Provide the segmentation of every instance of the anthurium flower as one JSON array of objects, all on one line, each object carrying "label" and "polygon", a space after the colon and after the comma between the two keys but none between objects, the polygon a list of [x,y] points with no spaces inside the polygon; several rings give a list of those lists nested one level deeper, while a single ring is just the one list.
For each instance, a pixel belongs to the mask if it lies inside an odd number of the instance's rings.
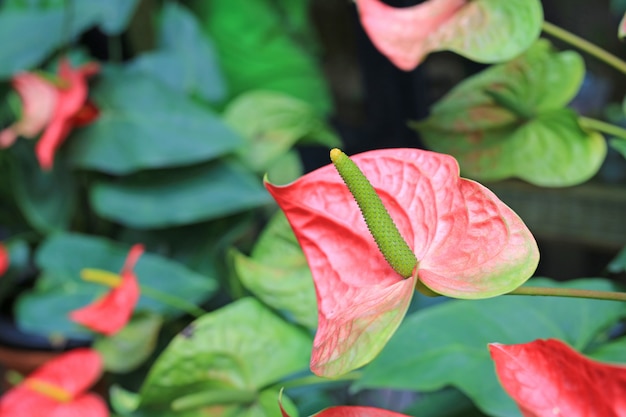
[{"label": "anthurium flower", "polygon": [[[391,411],[374,407],[360,406],[336,406],[327,408],[318,413],[315,414],[311,417],[408,417],[406,415]],[[282,389],[279,396],[279,406],[283,417],[291,417],[282,405]]]},{"label": "anthurium flower", "polygon": [[525,344],[505,345],[494,343],[488,346],[495,365],[497,374],[503,387],[516,402],[525,417],[584,416],[601,416],[614,417],[626,415],[626,366],[611,365],[588,359],[561,341],[553,339],[535,341]]},{"label": "anthurium flower", "polygon": [[504,2],[488,0],[428,0],[411,7],[397,8],[388,5],[379,0],[355,0],[357,5],[362,25],[375,47],[395,65],[402,70],[412,70],[431,52],[442,50],[452,50],[476,61],[483,62],[497,62],[511,58],[522,52],[538,37],[543,16],[540,2],[533,0],[508,0]]},{"label": "anthurium flower", "polygon": [[5,245],[1,242],[0,243],[0,277],[4,275],[8,269],[10,264],[10,259],[8,251]]},{"label": "anthurium flower", "polygon": [[99,72],[99,66],[95,63],[91,62],[77,68],[73,68],[68,60],[64,59],[59,63],[58,75],[61,81],[57,88],[58,98],[50,121],[36,145],[36,154],[42,169],[51,169],[54,161],[54,155],[74,127],[86,124],[94,120],[97,116],[97,110],[94,105],[87,101],[88,89],[87,78]]},{"label": "anthurium flower", "polygon": [[11,146],[19,135],[28,138],[32,138],[39,134],[50,121],[57,103],[58,95],[58,91],[54,84],[37,73],[24,72],[16,75],[12,81],[12,86],[18,94],[22,103],[22,110],[20,119],[9,127],[0,132],[0,147],[5,148]]},{"label": "anthurium flower", "polygon": [[406,279],[394,270],[381,254],[364,220],[352,195],[332,165],[318,169],[285,186],[265,185],[286,215],[307,258],[315,283],[318,306],[318,328],[312,352],[311,370],[318,375],[335,376],[364,365],[375,357],[395,331],[405,314],[417,282],[436,293],[459,298],[475,299],[499,295],[515,289],[532,275],[538,262],[538,250],[532,235],[516,214],[487,189],[474,181],[460,178],[458,163],[450,156],[417,149],[385,149],[354,155],[352,159],[369,180],[418,261],[413,274]]},{"label": "anthurium flower", "polygon": [[18,385],[6,392],[0,399],[0,417],[67,417],[71,416],[92,417],[109,417],[109,412],[104,400],[97,395],[86,391],[102,376],[103,362],[100,355],[97,351],[86,348],[78,348],[63,354],[49,361],[29,375]]},{"label": "anthurium flower", "polygon": [[121,272],[121,276],[104,271],[94,270],[83,270],[83,279],[105,283],[113,288],[106,295],[89,305],[71,312],[69,316],[72,320],[89,328],[94,331],[107,335],[113,335],[122,329],[131,317],[140,295],[140,289],[133,268],[144,251],[143,245],[136,244],[131,248]]}]

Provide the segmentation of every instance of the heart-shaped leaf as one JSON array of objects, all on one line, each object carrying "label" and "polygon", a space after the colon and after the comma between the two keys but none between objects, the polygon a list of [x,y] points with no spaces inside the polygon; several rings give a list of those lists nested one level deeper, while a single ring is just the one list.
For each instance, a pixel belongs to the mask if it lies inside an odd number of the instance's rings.
[{"label": "heart-shaped leaf", "polygon": [[[397,332],[378,357],[364,369],[362,377],[353,385],[353,389],[376,388],[388,388],[402,390],[433,391],[449,386],[454,386],[463,392],[487,415],[505,417],[518,415],[516,406],[502,389],[496,377],[487,347],[488,343],[497,342],[509,344],[524,343],[540,338],[560,338],[579,350],[593,352],[606,337],[606,332],[626,314],[624,303],[597,300],[545,297],[508,296],[472,301],[454,300],[419,311],[407,317]],[[534,286],[559,287],[611,291],[620,290],[611,281],[596,278],[584,279],[561,283],[549,280],[533,278],[527,284]],[[480,383],[476,382],[480,374]]]},{"label": "heart-shaped leaf", "polygon": [[402,320],[412,296],[416,278],[436,293],[461,298],[485,298],[509,292],[523,283],[535,270],[538,260],[538,251],[534,239],[519,217],[486,188],[475,182],[459,178],[457,163],[451,156],[415,149],[387,149],[357,154],[353,159],[371,183],[419,261],[416,277],[404,279],[389,266],[373,239],[350,192],[332,165],[317,170],[286,186],[266,185],[286,215],[305,253],[315,281],[318,304],[318,329],[314,344],[311,368],[316,373],[329,376],[341,374],[369,362],[380,351]]},{"label": "heart-shaped leaf", "polygon": [[571,416],[622,416],[626,414],[626,403],[623,396],[626,391],[626,366],[610,365],[588,359],[561,341],[553,339],[535,341],[523,344],[509,345],[493,343],[488,346],[500,381],[505,389],[517,403],[524,417],[552,417],[556,415]]},{"label": "heart-shaped leaf", "polygon": [[283,313],[289,318],[312,329],[317,328],[317,309],[314,286],[310,271],[303,253],[285,217],[282,212],[278,212],[269,223],[257,241],[250,257],[245,256],[239,252],[233,252],[235,270],[243,285],[255,295],[268,305]]},{"label": "heart-shaped leaf", "polygon": [[[261,401],[261,390],[269,384],[273,384],[292,373],[305,369],[309,358],[310,337],[305,331],[284,321],[254,298],[244,298],[203,316],[192,323],[177,336],[172,341],[154,364],[141,389],[141,408],[175,407],[181,409],[191,401],[191,395],[202,393],[228,392],[232,398],[250,396],[246,402]],[[223,404],[224,397],[216,398],[212,405]],[[274,407],[278,395],[274,392]],[[207,405],[208,394],[204,399]]]},{"label": "heart-shaped leaf", "polygon": [[222,122],[216,114],[180,93],[172,90],[150,76],[109,68],[92,91],[94,99],[101,111],[98,120],[74,135],[71,146],[72,161],[75,166],[115,174],[126,174],[145,169],[184,166],[215,159],[232,151],[242,144],[242,139]]},{"label": "heart-shaped leaf", "polygon": [[561,186],[577,184],[588,179],[597,172],[606,155],[606,142],[599,133],[582,129],[574,111],[563,108],[575,95],[583,79],[584,63],[575,51],[555,52],[547,41],[539,41],[523,55],[505,64],[496,65],[462,82],[434,106],[428,119],[414,124],[429,148],[454,155],[459,161],[463,175],[482,180],[498,180],[510,177],[518,177],[540,186]]},{"label": "heart-shaped leaf", "polygon": [[217,162],[153,173],[149,176],[140,175],[126,177],[122,180],[98,183],[91,190],[90,198],[95,211],[103,217],[139,229],[151,229],[187,224],[224,217],[270,203],[271,199],[261,185],[260,179],[240,164],[231,162]]},{"label": "heart-shaped leaf", "polygon": [[264,173],[274,165],[276,161],[297,143],[322,144],[329,147],[338,146],[340,142],[336,134],[329,128],[324,120],[311,105],[304,101],[282,93],[267,91],[254,90],[243,94],[232,101],[227,107],[224,113],[224,120],[248,141],[248,145],[239,148],[237,152],[241,159],[256,172]]},{"label": "heart-shaped leaf", "polygon": [[509,0],[504,2],[497,0],[429,0],[411,7],[395,8],[385,4],[380,0],[356,0],[362,24],[374,45],[400,69],[409,70],[415,68],[431,51],[450,50],[475,61],[488,63],[503,61],[512,58],[528,48],[539,35],[543,18],[541,3],[536,0]]}]

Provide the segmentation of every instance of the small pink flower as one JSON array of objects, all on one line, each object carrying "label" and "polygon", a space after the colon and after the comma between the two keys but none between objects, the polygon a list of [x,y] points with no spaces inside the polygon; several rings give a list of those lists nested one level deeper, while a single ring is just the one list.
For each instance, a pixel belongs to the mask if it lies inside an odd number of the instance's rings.
[{"label": "small pink flower", "polygon": [[132,247],[127,257],[121,273],[121,278],[105,296],[82,308],[75,310],[70,313],[70,318],[74,321],[87,327],[94,331],[110,336],[121,330],[129,320],[140,296],[140,288],[133,270],[134,267],[139,258],[143,254],[144,250],[143,245],[137,244]]},{"label": "small pink flower", "polygon": [[22,102],[22,114],[20,119],[9,127],[0,132],[0,147],[5,148],[11,146],[19,135],[28,138],[32,138],[39,134],[51,120],[55,108],[57,104],[59,94],[55,85],[43,77],[35,73],[24,72],[18,74],[13,78],[12,85],[19,95]]},{"label": "small pink flower", "polygon": [[[42,168],[48,170],[52,168],[56,151],[61,145],[74,127],[86,124],[94,120],[98,114],[94,106],[87,101],[88,89],[87,78],[95,74],[100,70],[98,64],[91,62],[77,68],[72,68],[70,62],[64,58],[59,65],[59,76],[64,84],[58,88],[58,99],[51,120],[36,145],[36,154]],[[85,106],[89,107],[85,113]],[[84,117],[86,112],[89,117]]]},{"label": "small pink flower", "polygon": [[33,372],[18,385],[6,392],[0,399],[0,417],[67,417],[71,416],[90,417],[109,417],[109,412],[107,406],[103,399],[95,394],[86,391],[95,384],[102,374],[103,366],[102,358],[97,351],[86,348],[79,348],[63,354],[51,360]]}]

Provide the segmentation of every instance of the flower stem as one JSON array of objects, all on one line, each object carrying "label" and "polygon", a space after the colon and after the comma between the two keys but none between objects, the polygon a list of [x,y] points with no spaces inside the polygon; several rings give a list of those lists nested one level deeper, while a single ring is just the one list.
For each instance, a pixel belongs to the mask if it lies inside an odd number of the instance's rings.
[{"label": "flower stem", "polygon": [[620,127],[616,125],[612,124],[599,120],[591,118],[579,116],[579,122],[582,128],[590,129],[598,131],[604,133],[608,135],[626,139],[626,129]]},{"label": "flower stem", "polygon": [[544,21],[542,25],[542,30],[546,33],[571,45],[589,54],[611,66],[626,75],[626,62],[614,55],[608,52],[602,48],[576,35],[548,22]]},{"label": "flower stem", "polygon": [[157,290],[153,288],[141,285],[140,288],[142,293],[148,297],[178,309],[196,318],[200,317],[207,312],[194,304],[176,296]]},{"label": "flower stem", "polygon": [[519,295],[542,296],[552,296],[576,298],[582,298],[615,301],[626,301],[626,293],[622,292],[604,291],[591,290],[567,288],[535,287],[526,286],[520,287],[504,295]]}]

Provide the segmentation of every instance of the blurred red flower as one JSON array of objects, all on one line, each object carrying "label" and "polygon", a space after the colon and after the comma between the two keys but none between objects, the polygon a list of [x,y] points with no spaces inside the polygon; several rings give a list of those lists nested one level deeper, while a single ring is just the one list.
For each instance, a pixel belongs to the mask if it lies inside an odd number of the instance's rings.
[{"label": "blurred red flower", "polygon": [[75,310],[70,313],[70,318],[74,321],[87,327],[94,331],[110,336],[116,333],[124,327],[132,315],[133,311],[140,296],[140,288],[135,274],[133,270],[136,263],[144,251],[144,247],[139,244],[135,244],[130,250],[123,267],[118,282],[113,284],[114,286],[105,296],[82,308]]},{"label": "blurred red flower", "polygon": [[92,417],[108,417],[109,413],[107,405],[102,398],[95,394],[86,391],[95,384],[102,374],[103,368],[102,358],[97,351],[86,348],[78,348],[63,354],[51,360],[33,372],[18,385],[6,392],[0,399],[0,417],[67,417],[71,416]]}]

